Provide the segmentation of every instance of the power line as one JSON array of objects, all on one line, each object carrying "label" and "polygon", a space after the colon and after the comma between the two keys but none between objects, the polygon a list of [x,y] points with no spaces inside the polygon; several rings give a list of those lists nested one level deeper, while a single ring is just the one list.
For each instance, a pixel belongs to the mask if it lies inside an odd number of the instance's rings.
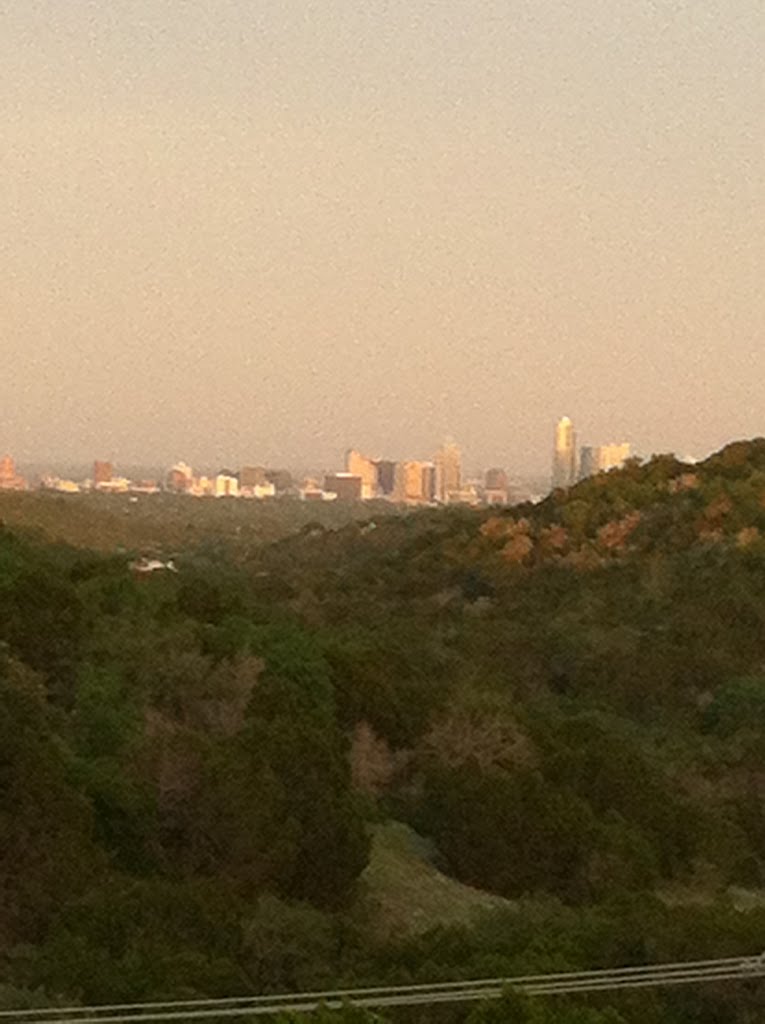
[{"label": "power line", "polygon": [[752,979],[765,976],[765,953],[756,956],[727,958],[594,970],[411,985],[329,990],[310,992],[211,999],[112,1004],[81,1007],[44,1008],[0,1011],[0,1018],[11,1024],[123,1024],[269,1015],[285,1012],[309,1012],[320,1007],[339,1008],[348,1003],[361,1007],[375,1008],[475,1001],[497,997],[510,986],[534,995],[554,995]]}]

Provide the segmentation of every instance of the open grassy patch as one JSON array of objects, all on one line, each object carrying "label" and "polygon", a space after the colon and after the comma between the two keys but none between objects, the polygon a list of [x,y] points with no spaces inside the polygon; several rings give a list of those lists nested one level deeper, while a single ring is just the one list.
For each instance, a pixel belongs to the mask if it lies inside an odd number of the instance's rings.
[{"label": "open grassy patch", "polygon": [[428,841],[400,822],[390,821],[374,827],[370,861],[362,876],[359,913],[374,923],[375,933],[382,938],[395,934],[417,934],[439,925],[467,924],[479,913],[513,907],[510,901],[460,883],[441,872],[434,864],[432,848]]}]

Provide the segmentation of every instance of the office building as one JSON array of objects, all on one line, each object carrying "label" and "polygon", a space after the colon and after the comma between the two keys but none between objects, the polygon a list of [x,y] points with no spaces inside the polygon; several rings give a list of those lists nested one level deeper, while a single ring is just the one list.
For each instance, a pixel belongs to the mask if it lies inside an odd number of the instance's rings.
[{"label": "office building", "polygon": [[552,488],[570,487],[575,481],[577,473],[577,459],[576,434],[572,422],[569,417],[563,417],[558,422],[555,429],[552,476]]},{"label": "office building", "polygon": [[169,469],[166,475],[165,485],[167,490],[179,493],[184,493],[192,490],[193,480],[193,471],[191,467],[184,462],[178,462]]},{"label": "office building", "polygon": [[274,485],[275,490],[277,494],[283,494],[292,491],[294,487],[294,482],[291,474],[288,470],[280,469],[267,469],[265,473],[267,482]]},{"label": "office building", "polygon": [[337,499],[341,501],[357,501],[361,500],[362,492],[362,481],[360,476],[345,472],[341,473],[327,474],[324,479],[324,492],[333,493],[337,495]]},{"label": "office building", "polygon": [[599,449],[595,446],[583,446],[580,453],[579,474],[579,479],[585,479],[595,474],[599,471]]},{"label": "office building", "polygon": [[422,463],[422,487],[423,499],[427,502],[434,502],[436,497],[437,477],[435,463],[431,462]]},{"label": "office building", "polygon": [[579,479],[584,479],[600,472],[606,472],[610,470],[620,468],[631,456],[631,445],[625,441],[598,446],[586,446],[581,449]]},{"label": "office building", "polygon": [[111,483],[114,474],[113,469],[113,465],[107,461],[97,460],[94,463],[93,476],[93,488],[100,489]]},{"label": "office building", "polygon": [[424,473],[425,463],[415,460],[407,460],[398,463],[396,467],[394,490],[394,497],[396,501],[410,503],[422,503],[425,499],[424,485],[425,481]]},{"label": "office building", "polygon": [[376,460],[375,465],[377,474],[376,479],[377,490],[380,495],[388,497],[393,495],[395,486],[395,482],[397,463],[390,460]]},{"label": "office building", "polygon": [[448,503],[453,495],[457,495],[461,491],[462,481],[461,451],[458,445],[449,440],[443,444],[435,456],[436,494],[436,500],[442,503]]},{"label": "office building", "polygon": [[378,473],[375,461],[364,456],[354,448],[346,452],[346,472],[361,479],[361,498],[366,501],[373,498],[377,495]]},{"label": "office building", "polygon": [[0,490],[25,490],[27,486],[26,480],[18,474],[14,459],[9,455],[5,455],[0,461]]},{"label": "office building", "polygon": [[216,497],[239,497],[239,483],[237,475],[230,470],[226,469],[222,469],[216,476],[213,483],[213,492]]},{"label": "office building", "polygon": [[5,455],[0,461],[0,486],[5,487],[9,487],[16,478],[16,469],[14,459],[9,455]]},{"label": "office building", "polygon": [[599,467],[601,471],[608,471],[614,469],[621,468],[630,457],[631,453],[631,445],[627,442],[619,442],[617,443],[611,443],[601,446],[599,450]]}]

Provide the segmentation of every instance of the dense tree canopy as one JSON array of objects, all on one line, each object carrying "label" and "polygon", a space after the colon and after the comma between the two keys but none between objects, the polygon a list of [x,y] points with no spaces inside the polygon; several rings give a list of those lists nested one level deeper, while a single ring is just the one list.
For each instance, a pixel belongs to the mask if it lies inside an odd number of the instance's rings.
[{"label": "dense tree canopy", "polygon": [[[500,511],[444,509],[302,532],[269,544],[186,545],[175,549],[178,573],[131,576],[128,557],[53,544],[4,528],[0,542],[0,1002],[115,1000],[282,991],[391,980],[410,981],[748,953],[765,946],[765,440],[730,447],[697,467],[663,457],[586,481],[537,505]],[[403,820],[431,842],[438,867],[463,882],[514,902],[470,926],[379,937],[362,897],[372,821]],[[737,990],[621,997],[617,1006],[528,1002],[513,994],[469,1019],[571,1024],[752,1022],[765,1012],[761,992],[743,985]],[[444,1022],[466,1017],[443,1009]]]}]

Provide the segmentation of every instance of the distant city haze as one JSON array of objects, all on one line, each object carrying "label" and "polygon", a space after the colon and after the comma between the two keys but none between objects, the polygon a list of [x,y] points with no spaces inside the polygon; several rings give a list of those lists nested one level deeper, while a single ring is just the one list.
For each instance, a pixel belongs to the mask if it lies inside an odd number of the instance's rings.
[{"label": "distant city haze", "polygon": [[765,433],[765,149],[763,145],[765,13],[761,0],[658,0],[652,4],[591,0],[370,1],[297,0],[12,0],[0,6],[0,267],[2,271],[0,445],[20,462],[105,460],[125,464],[340,466],[349,446],[379,458],[428,459],[447,435],[459,441],[466,464],[549,476],[555,421],[569,415],[582,445],[630,441],[634,451],[701,455],[735,438]]}]

